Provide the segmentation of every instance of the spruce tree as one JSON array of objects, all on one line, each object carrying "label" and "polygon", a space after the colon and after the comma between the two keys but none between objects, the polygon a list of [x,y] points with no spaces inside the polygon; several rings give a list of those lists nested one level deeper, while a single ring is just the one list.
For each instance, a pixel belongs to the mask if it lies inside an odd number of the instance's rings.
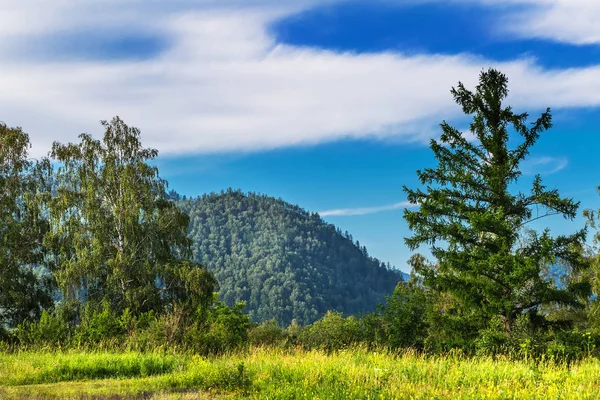
[{"label": "spruce tree", "polygon": [[530,222],[553,215],[560,215],[567,219],[575,218],[579,204],[571,199],[561,197],[558,191],[545,187],[539,174],[534,178],[529,193],[523,193],[514,188],[522,173],[520,167],[543,132],[552,126],[550,108],[530,125],[527,113],[516,113],[502,102],[509,94],[506,75],[493,69],[481,72],[475,91],[470,91],[461,83],[450,92],[465,114],[473,117],[468,135],[443,121],[441,125],[442,133],[439,140],[431,140],[430,145],[438,166],[416,171],[424,189],[404,189],[411,204],[419,205],[418,211],[405,210],[404,216],[414,234],[404,240],[412,251],[422,245],[429,245],[436,262],[432,264],[423,261],[423,257],[414,257],[412,265],[425,284],[439,293],[449,294],[457,300],[464,312],[474,314],[483,325],[493,317],[501,318],[506,331],[510,331],[517,317],[526,313],[537,326],[549,323],[542,310],[545,305],[580,307],[589,290],[589,284],[572,279],[567,287],[560,287],[546,272],[551,265],[560,261],[571,273],[578,273],[590,267],[581,252],[585,237],[585,229],[572,235],[552,237],[548,229],[538,232],[530,229]]}]

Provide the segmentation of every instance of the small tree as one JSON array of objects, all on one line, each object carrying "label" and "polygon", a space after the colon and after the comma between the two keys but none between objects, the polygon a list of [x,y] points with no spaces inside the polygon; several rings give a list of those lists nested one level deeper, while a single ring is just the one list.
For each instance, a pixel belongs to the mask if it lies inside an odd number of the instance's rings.
[{"label": "small tree", "polygon": [[44,258],[42,239],[48,228],[48,223],[43,214],[41,195],[48,176],[49,164],[45,161],[38,163],[27,159],[30,144],[28,135],[19,128],[11,128],[0,122],[0,328],[4,325],[15,326],[27,319],[39,317],[43,307],[51,305],[49,280],[44,278],[41,268]]},{"label": "small tree", "polygon": [[191,262],[190,241],[187,237],[188,217],[167,199],[166,182],[159,177],[157,168],[147,163],[158,155],[156,149],[142,148],[139,129],[128,126],[116,116],[111,122],[102,121],[105,132],[102,142],[87,134],[81,134],[81,143],[64,145],[54,142],[51,155],[60,164],[56,175],[59,185],[56,196],[50,200],[51,231],[46,238],[46,243],[53,251],[52,268],[64,297],[68,300],[78,299],[82,295],[89,301],[109,303],[114,311],[129,309],[133,314],[159,308],[174,302],[184,303],[194,309],[211,301],[216,282],[210,273],[199,264]]},{"label": "small tree", "polygon": [[425,291],[414,276],[407,282],[400,281],[391,296],[387,297],[382,316],[385,339],[385,343],[394,348],[410,347],[415,348],[423,348],[427,330],[426,314],[427,310],[427,299]]},{"label": "small tree", "polygon": [[549,322],[539,311],[543,305],[566,305],[570,307],[581,307],[583,298],[590,292],[586,282],[571,282],[568,287],[560,288],[543,272],[558,260],[567,265],[570,271],[579,272],[588,268],[589,264],[582,255],[582,245],[585,239],[585,230],[580,231],[571,236],[551,237],[548,228],[540,233],[524,230],[530,222],[552,215],[561,215],[568,219],[575,218],[579,204],[544,186],[539,175],[534,178],[530,193],[522,193],[511,187],[521,176],[520,165],[543,132],[551,127],[551,116],[549,108],[531,125],[527,124],[528,113],[517,114],[501,103],[508,96],[507,79],[501,72],[491,69],[481,73],[475,92],[467,90],[462,83],[451,90],[454,99],[462,108],[465,114],[473,116],[469,136],[443,121],[440,140],[431,140],[430,147],[437,161],[437,167],[417,171],[425,190],[404,188],[411,204],[420,205],[417,211],[405,210],[404,216],[414,234],[404,241],[413,250],[422,244],[429,245],[437,263],[431,266],[420,257],[413,258],[413,267],[423,278],[426,285],[439,292],[451,294],[467,312],[475,313],[483,325],[494,316],[500,316],[508,332],[519,315],[529,314],[538,326]]}]

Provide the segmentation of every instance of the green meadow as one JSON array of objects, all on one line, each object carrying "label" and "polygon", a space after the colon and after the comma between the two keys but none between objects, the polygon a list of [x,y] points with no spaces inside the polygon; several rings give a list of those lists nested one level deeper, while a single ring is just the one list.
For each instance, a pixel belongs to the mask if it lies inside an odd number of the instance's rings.
[{"label": "green meadow", "polygon": [[545,360],[529,361],[515,361],[504,358],[464,357],[459,355],[425,356],[410,352],[394,353],[356,348],[328,354],[320,351],[287,351],[264,348],[256,348],[249,351],[209,358],[189,354],[84,352],[17,352],[0,354],[0,397],[4,399],[93,399],[149,398],[164,399],[244,398],[277,399],[558,399],[597,399],[600,395],[600,360],[588,359],[568,364]]}]

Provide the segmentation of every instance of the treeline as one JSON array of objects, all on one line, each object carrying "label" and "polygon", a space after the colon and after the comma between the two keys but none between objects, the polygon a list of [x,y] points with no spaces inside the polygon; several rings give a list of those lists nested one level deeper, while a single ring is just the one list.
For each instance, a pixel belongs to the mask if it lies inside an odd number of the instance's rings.
[{"label": "treeline", "polygon": [[402,278],[401,273],[369,255],[366,249],[347,232],[343,233],[332,225],[325,223],[317,213],[309,213],[280,199],[228,189],[220,194],[210,194],[179,201],[178,205],[190,218],[189,234],[195,259],[214,273],[220,287],[219,294],[222,301],[231,306],[240,300],[246,303],[245,310],[253,321],[260,322],[274,319],[282,326],[288,326],[293,320],[302,325],[313,323],[331,309],[349,315],[355,315],[374,311]]},{"label": "treeline", "polygon": [[[316,348],[332,351],[357,344],[370,347],[409,348],[430,353],[456,351],[473,354],[570,359],[600,354],[599,251],[586,245],[588,230],[595,229],[597,214],[586,210],[587,225],[572,235],[552,236],[548,228],[538,233],[529,224],[554,214],[572,220],[579,214],[579,203],[544,185],[540,176],[533,178],[529,192],[515,190],[515,183],[522,182],[520,167],[543,132],[552,127],[550,109],[533,122],[502,104],[508,94],[507,78],[496,70],[483,71],[474,92],[460,84],[450,92],[457,103],[472,120],[469,137],[443,121],[441,137],[429,143],[438,165],[417,172],[423,188],[404,188],[410,202],[419,206],[404,213],[413,235],[405,240],[412,251],[423,245],[431,248],[433,262],[416,253],[411,259],[413,271],[409,282],[400,282],[376,312],[346,317],[333,311],[311,324],[302,326],[293,320],[281,327],[276,319],[256,325],[244,311],[244,303],[225,305],[215,295],[217,280],[193,255],[192,241],[188,236],[189,217],[170,200],[166,184],[148,162],[157,156],[156,150],[141,147],[139,131],[117,118],[103,124],[106,133],[101,141],[82,134],[79,144],[54,144],[48,160],[32,161],[27,158],[28,136],[19,129],[0,125],[0,315],[4,342],[9,347],[31,346],[130,349],[140,350],[177,349],[212,355],[253,345]],[[233,252],[221,252],[235,247],[248,254],[244,237],[254,231],[236,228],[244,219],[231,219],[232,242],[211,250],[211,242],[201,242],[196,252],[213,254],[234,263]],[[253,207],[233,191],[222,205],[217,201],[210,207],[223,208],[218,218],[225,218],[225,208]],[[283,224],[262,240],[278,245]],[[245,292],[234,286],[234,295],[252,302],[253,291]],[[236,273],[262,261],[247,257]],[[300,218],[318,220],[318,216],[296,210]],[[295,314],[273,314],[281,322]],[[272,305],[288,312],[286,303]],[[310,292],[308,281],[299,291]],[[340,292],[340,286],[322,286]],[[316,230],[310,237],[326,232]]]}]

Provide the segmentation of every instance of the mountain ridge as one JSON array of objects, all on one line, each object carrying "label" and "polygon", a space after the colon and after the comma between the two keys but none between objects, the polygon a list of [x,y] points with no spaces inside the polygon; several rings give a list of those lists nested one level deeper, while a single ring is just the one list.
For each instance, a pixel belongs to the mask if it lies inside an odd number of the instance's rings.
[{"label": "mountain ridge", "polygon": [[329,310],[341,311],[347,314],[357,314],[375,311],[377,304],[393,291],[399,281],[405,279],[405,274],[369,255],[365,246],[358,247],[349,234],[324,221],[318,214],[309,212],[296,205],[266,195],[230,189],[217,193],[212,193],[188,199],[171,192],[170,196],[190,217],[189,235],[193,242],[194,257],[214,273],[220,285],[220,297],[228,305],[245,300],[247,312],[257,322],[274,319],[281,325],[287,325],[293,320],[303,324],[314,322]]}]

